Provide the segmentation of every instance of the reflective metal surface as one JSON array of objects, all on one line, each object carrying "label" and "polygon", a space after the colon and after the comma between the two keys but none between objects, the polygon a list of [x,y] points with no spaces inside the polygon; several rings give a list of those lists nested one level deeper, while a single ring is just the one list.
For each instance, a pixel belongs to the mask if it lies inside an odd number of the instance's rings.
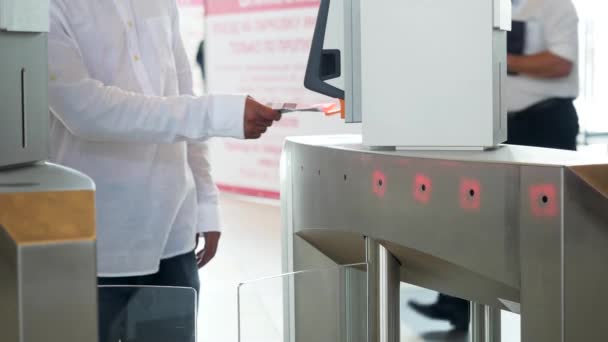
[{"label": "reflective metal surface", "polygon": [[500,310],[489,306],[473,303],[471,303],[471,342],[501,342],[501,315]]},{"label": "reflective metal surface", "polygon": [[43,162],[49,155],[48,143],[49,113],[47,87],[48,80],[47,35],[49,28],[49,0],[0,0],[0,244],[0,341],[5,342],[73,342],[97,341],[97,310],[95,236],[95,187],[91,179],[73,170]]},{"label": "reflective metal surface", "polygon": [[486,325],[485,314],[486,310],[486,306],[481,304],[471,303],[471,342],[485,342],[487,329]]},{"label": "reflective metal surface", "polygon": [[391,342],[400,342],[400,279],[399,270],[400,266],[398,262],[390,253],[387,249],[372,238],[366,238],[367,280],[367,301],[368,305],[367,312],[368,313],[367,322],[368,341]]},{"label": "reflective metal surface", "polygon": [[0,329],[2,342],[70,342],[97,341],[97,314],[94,193],[94,185],[89,178],[71,170],[49,164],[40,164],[16,170],[0,171],[0,304]]},{"label": "reflective metal surface", "polygon": [[496,308],[522,313],[522,342],[599,341],[605,339],[605,332],[601,329],[602,311],[608,304],[608,295],[603,289],[608,277],[603,264],[608,257],[608,179],[608,158],[596,158],[573,152],[509,146],[486,152],[373,151],[361,146],[359,136],[331,136],[325,137],[294,138],[287,141],[282,164],[282,197],[286,270],[295,270],[304,265],[313,266],[318,259],[328,263],[346,264],[365,260],[364,236],[373,238],[386,248],[401,264],[401,281],[453,295]]},{"label": "reflective metal surface", "polygon": [[48,69],[47,48],[47,35],[43,33],[8,32],[0,30],[0,95],[0,150],[0,168],[24,164],[47,159],[49,155],[48,148],[49,111],[47,96]]}]

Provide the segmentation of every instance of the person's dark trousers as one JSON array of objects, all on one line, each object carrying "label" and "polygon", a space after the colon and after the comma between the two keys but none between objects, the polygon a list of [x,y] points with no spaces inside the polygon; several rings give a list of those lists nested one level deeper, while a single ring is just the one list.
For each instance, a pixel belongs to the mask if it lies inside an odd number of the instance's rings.
[{"label": "person's dark trousers", "polygon": [[578,116],[572,99],[567,99],[556,98],[543,101],[519,112],[508,113],[508,139],[507,144],[570,150],[576,150],[577,142],[577,138],[579,131]]},{"label": "person's dark trousers", "polygon": [[[197,292],[197,303],[200,286],[198,270],[194,251],[171,258],[161,260],[158,272],[150,275],[130,277],[122,277],[98,278],[98,285],[101,286],[98,292],[99,320],[99,332],[100,342],[125,342],[138,341],[142,339],[129,339],[127,332],[127,309],[132,299],[136,297],[139,291],[152,291],[145,286],[158,286],[192,288]],[[166,341],[161,328],[163,322],[157,322],[156,337],[146,337],[146,342]],[[190,328],[194,331],[194,327],[186,327],[184,334],[184,338],[174,342],[191,342]],[[170,295],[176,292],[163,292],[159,290],[160,295],[165,294]]]},{"label": "person's dark trousers", "polygon": [[[576,150],[577,142],[577,136],[579,132],[578,115],[572,99],[565,99],[555,98],[538,103],[522,111],[508,114],[508,139],[507,144],[570,150]],[[470,312],[468,301],[458,298],[440,294],[435,305],[447,307],[454,311],[452,317],[468,317]]]}]

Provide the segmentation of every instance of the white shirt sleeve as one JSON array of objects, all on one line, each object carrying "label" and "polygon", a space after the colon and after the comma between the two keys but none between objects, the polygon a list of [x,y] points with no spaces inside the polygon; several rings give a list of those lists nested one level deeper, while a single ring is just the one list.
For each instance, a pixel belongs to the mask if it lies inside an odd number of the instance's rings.
[{"label": "white shirt sleeve", "polygon": [[219,209],[218,190],[212,177],[208,153],[208,145],[205,143],[190,143],[188,146],[188,163],[193,173],[196,186],[198,209],[198,217],[197,232],[201,233],[211,231],[220,231],[221,229]]},{"label": "white shirt sleeve", "polygon": [[79,48],[61,11],[51,7],[51,28],[48,36],[49,70],[49,104],[51,111],[73,135],[89,140],[100,141],[146,143],[170,143],[180,141],[200,141],[213,136],[242,138],[244,134],[243,117],[246,95],[216,95],[197,97],[186,95],[171,97],[149,96],[123,90],[117,87],[107,86],[90,76],[82,59]]},{"label": "white shirt sleeve", "polygon": [[571,0],[558,0],[554,1],[544,1],[543,16],[543,28],[545,35],[546,45],[549,51],[557,55],[574,63],[578,60],[579,47],[578,40],[578,26],[579,18],[575,7]]},{"label": "white shirt sleeve", "polygon": [[[218,190],[211,174],[211,166],[209,160],[209,152],[207,142],[194,142],[188,144],[188,163],[193,174],[196,187],[198,216],[197,232],[202,233],[210,231],[221,231],[219,208]],[[172,15],[172,26],[174,49],[179,86],[179,93],[183,95],[193,94],[193,86],[191,66],[187,56],[180,30],[179,17],[175,1],[171,0],[173,8]]]}]

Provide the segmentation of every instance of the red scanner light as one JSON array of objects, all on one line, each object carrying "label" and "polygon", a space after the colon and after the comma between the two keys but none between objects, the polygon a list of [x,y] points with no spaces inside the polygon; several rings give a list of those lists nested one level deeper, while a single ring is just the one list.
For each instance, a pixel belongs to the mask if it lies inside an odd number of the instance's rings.
[{"label": "red scanner light", "polygon": [[431,179],[427,176],[420,173],[415,175],[413,187],[412,191],[414,199],[418,202],[423,204],[427,204],[430,202],[432,193],[432,183]]},{"label": "red scanner light", "polygon": [[386,175],[382,172],[377,170],[373,172],[372,183],[372,190],[374,194],[380,198],[384,197],[386,190],[387,184],[386,179]]},{"label": "red scanner light", "polygon": [[459,195],[460,199],[460,205],[462,209],[472,211],[478,211],[481,207],[481,185],[478,180],[470,179],[461,179]]},{"label": "red scanner light", "polygon": [[529,196],[531,211],[535,217],[556,217],[558,214],[557,191],[557,187],[552,184],[540,184],[538,185],[534,185],[529,188]]}]

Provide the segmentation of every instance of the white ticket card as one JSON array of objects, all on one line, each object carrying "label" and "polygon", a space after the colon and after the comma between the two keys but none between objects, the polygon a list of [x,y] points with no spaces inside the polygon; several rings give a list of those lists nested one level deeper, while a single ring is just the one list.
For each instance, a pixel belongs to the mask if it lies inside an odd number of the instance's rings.
[{"label": "white ticket card", "polygon": [[307,105],[292,103],[268,103],[267,106],[282,113],[283,114],[287,113],[300,112],[319,112],[324,113],[327,115],[336,114],[340,112],[340,107],[338,104],[334,103]]}]

